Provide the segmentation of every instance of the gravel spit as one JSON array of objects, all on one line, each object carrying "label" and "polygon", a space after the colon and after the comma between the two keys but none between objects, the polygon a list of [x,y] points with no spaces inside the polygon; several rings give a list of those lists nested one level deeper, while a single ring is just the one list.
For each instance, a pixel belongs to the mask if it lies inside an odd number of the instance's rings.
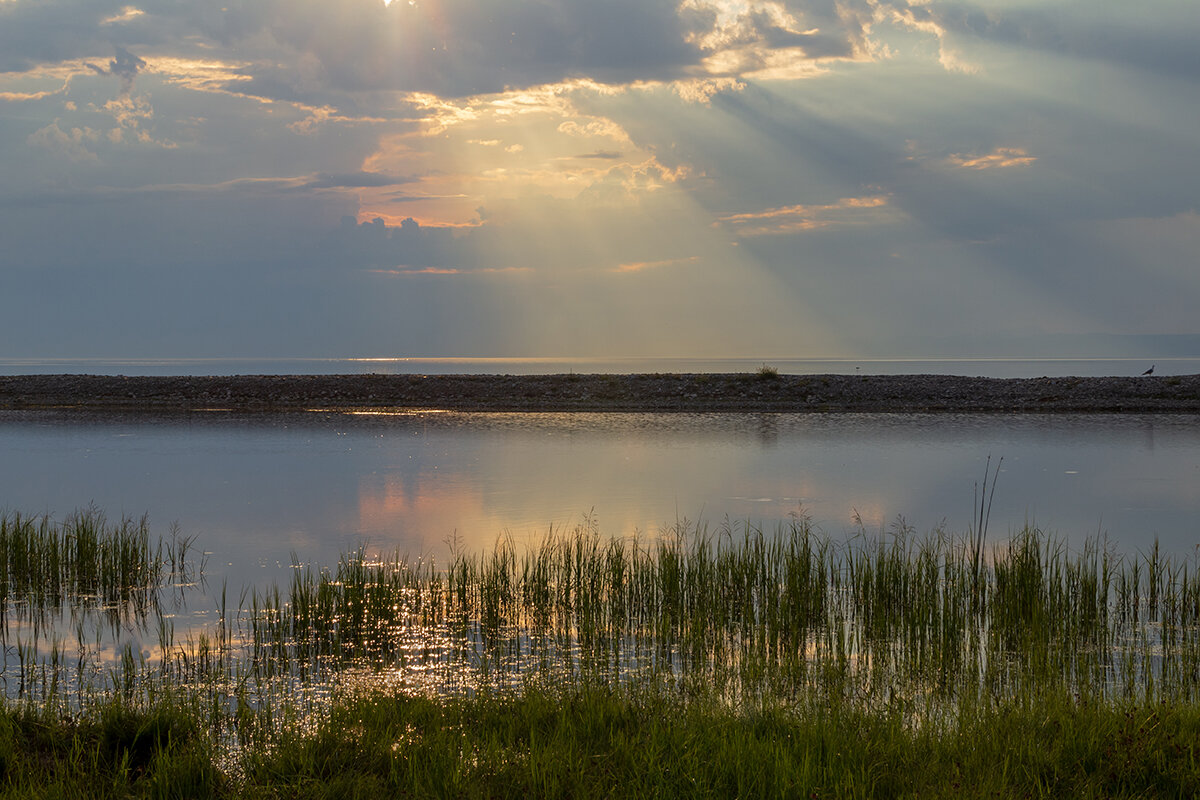
[{"label": "gravel spit", "polygon": [[757,373],[705,374],[427,375],[326,375],[169,377],[74,375],[0,376],[0,410],[32,410],[152,412],[216,410],[256,411],[440,409],[466,411],[804,412],[985,413],[1200,413],[1200,376],[990,378],[935,375],[761,375]]}]

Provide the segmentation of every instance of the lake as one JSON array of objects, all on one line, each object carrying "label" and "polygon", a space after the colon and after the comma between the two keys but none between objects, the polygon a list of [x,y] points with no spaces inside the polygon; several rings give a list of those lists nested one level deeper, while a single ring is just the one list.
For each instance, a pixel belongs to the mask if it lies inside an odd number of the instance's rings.
[{"label": "lake", "polygon": [[149,514],[152,531],[166,535],[172,523],[210,554],[209,576],[236,586],[284,578],[293,553],[303,563],[327,565],[365,541],[374,550],[443,557],[452,538],[468,548],[487,548],[504,532],[524,543],[592,519],[605,535],[655,534],[683,520],[717,530],[723,525],[757,524],[770,531],[800,513],[833,538],[886,531],[901,517],[921,534],[942,525],[954,533],[969,530],[986,469],[998,470],[989,534],[1000,539],[1030,523],[1074,541],[1104,533],[1126,553],[1151,548],[1156,537],[1167,552],[1188,556],[1200,540],[1200,419],[1193,416],[1027,416],[842,414],[544,414],[456,413],[260,415],[210,412],[162,417],[102,416],[83,418],[46,412],[0,412],[0,507],[26,514],[49,514],[58,519],[90,503],[113,519]]},{"label": "lake", "polygon": [[[296,565],[333,568],[341,555],[366,545],[368,555],[426,557],[445,566],[453,542],[470,554],[491,549],[499,536],[511,536],[517,550],[585,523],[607,536],[652,538],[679,525],[690,531],[758,526],[769,536],[801,514],[834,543],[907,526],[921,535],[941,527],[958,535],[971,530],[985,476],[991,485],[988,541],[999,542],[1032,523],[1078,547],[1089,537],[1106,536],[1115,550],[1137,560],[1158,542],[1164,554],[1195,561],[1200,534],[1200,417],[1193,415],[1006,415],[550,413],[328,413],[263,414],[212,412],[127,416],[0,411],[0,510],[66,519],[74,510],[94,506],[111,520],[148,515],[151,533],[170,539],[173,525],[207,555],[203,580],[182,579],[139,615],[96,607],[96,594],[68,598],[68,605],[14,591],[5,604],[0,675],[7,696],[37,696],[55,684],[77,697],[107,683],[125,658],[145,677],[210,663],[198,656],[214,635],[229,644],[234,672],[257,669],[262,605],[275,585],[287,594]],[[347,665],[336,659],[302,680],[306,697],[324,698],[343,679],[440,693],[481,679],[484,637],[473,627],[457,639],[444,626],[420,630],[401,626],[384,661]],[[296,660],[280,674],[253,672],[261,697],[294,697]],[[495,672],[500,681],[524,674],[535,655],[526,647],[509,672]],[[533,641],[519,632],[505,642],[519,649]],[[199,685],[214,678],[195,675],[174,680]],[[232,691],[216,684],[218,698]]]}]

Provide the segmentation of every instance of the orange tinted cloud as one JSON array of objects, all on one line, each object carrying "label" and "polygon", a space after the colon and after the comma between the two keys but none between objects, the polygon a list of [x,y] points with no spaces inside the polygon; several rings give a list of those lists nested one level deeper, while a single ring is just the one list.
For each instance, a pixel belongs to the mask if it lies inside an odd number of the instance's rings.
[{"label": "orange tinted cloud", "polygon": [[954,166],[979,170],[1028,166],[1037,161],[1036,157],[1030,156],[1025,149],[1012,147],[998,147],[989,153],[981,155],[961,154],[952,154],[947,158],[947,162]]},{"label": "orange tinted cloud", "polygon": [[694,263],[699,261],[699,256],[691,256],[691,257],[651,261],[629,262],[623,263],[616,267],[614,271],[623,273],[634,272],[638,272],[650,269]]},{"label": "orange tinted cloud", "polygon": [[808,205],[800,204],[720,217],[719,222],[734,228],[740,235],[750,236],[793,233],[851,224],[861,224],[873,218],[865,215],[887,208],[889,201],[884,194],[854,198],[842,198],[835,203],[822,205]]}]

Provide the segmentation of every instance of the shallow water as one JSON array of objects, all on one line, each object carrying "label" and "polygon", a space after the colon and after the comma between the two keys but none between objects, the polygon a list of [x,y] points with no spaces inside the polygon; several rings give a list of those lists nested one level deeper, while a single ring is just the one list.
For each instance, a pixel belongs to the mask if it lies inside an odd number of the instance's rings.
[{"label": "shallow water", "polygon": [[[585,521],[605,536],[654,535],[686,521],[688,531],[751,524],[771,533],[801,514],[834,541],[905,524],[920,534],[941,526],[959,535],[971,529],[985,476],[996,486],[990,499],[989,538],[997,543],[1030,522],[1073,543],[1106,534],[1117,552],[1135,556],[1159,543],[1164,554],[1191,558],[1200,539],[1200,418],[1193,416],[1057,416],[830,414],[553,414],[451,413],[262,415],[214,412],[157,416],[69,415],[53,412],[0,412],[0,509],[61,519],[91,504],[112,519],[149,515],[151,533],[169,537],[172,524],[208,556],[204,582],[168,589],[162,606],[139,622],[54,605],[46,618],[11,613],[4,628],[0,678],[9,696],[27,694],[31,642],[41,669],[56,662],[55,652],[92,661],[73,681],[104,680],[128,649],[154,668],[216,630],[243,638],[258,602],[242,588],[289,587],[293,563],[333,569],[341,555],[366,543],[369,551],[447,561],[452,540],[471,553],[490,549],[499,535],[510,534],[520,552],[552,530],[566,532]],[[411,688],[426,671],[436,685],[462,683],[481,638],[469,641],[465,668],[440,629],[407,629],[400,662],[385,672]],[[332,672],[305,689],[326,693]]]},{"label": "shallow water", "polygon": [[91,503],[111,517],[149,515],[153,531],[164,533],[173,522],[211,556],[208,571],[235,586],[281,576],[293,553],[304,563],[329,564],[364,541],[384,552],[443,555],[451,538],[472,549],[488,547],[503,532],[525,540],[593,518],[604,535],[651,534],[685,519],[711,527],[749,522],[770,530],[795,514],[808,514],[819,529],[834,537],[888,528],[901,516],[920,533],[943,525],[960,533],[972,527],[976,492],[989,465],[1000,470],[989,523],[992,537],[1003,537],[1028,522],[1071,539],[1106,534],[1126,552],[1148,549],[1157,536],[1164,551],[1188,555],[1200,540],[1200,420],[1190,416],[1035,416],[727,414],[507,414],[429,413],[398,415],[305,414],[274,416],[216,413],[166,417],[73,417],[0,413],[0,507],[59,518]]}]

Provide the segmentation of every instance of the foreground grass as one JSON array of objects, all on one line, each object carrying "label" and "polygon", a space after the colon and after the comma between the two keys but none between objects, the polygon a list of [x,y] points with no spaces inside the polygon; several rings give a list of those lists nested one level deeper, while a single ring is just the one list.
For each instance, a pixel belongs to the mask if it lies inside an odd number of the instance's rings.
[{"label": "foreground grass", "polygon": [[550,691],[532,689],[515,696],[444,699],[374,695],[337,704],[315,730],[285,734],[273,748],[245,753],[237,764],[221,766],[193,714],[168,706],[137,712],[114,705],[81,719],[52,721],[28,710],[0,714],[0,787],[8,797],[217,797],[284,798],[453,797],[521,798],[540,797],[1194,797],[1200,790],[1200,711],[1190,706],[1085,706],[1059,696],[1034,705],[990,711],[932,735],[887,716],[837,708],[803,717],[782,709],[736,713],[719,706],[609,689]]}]

